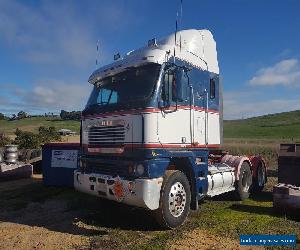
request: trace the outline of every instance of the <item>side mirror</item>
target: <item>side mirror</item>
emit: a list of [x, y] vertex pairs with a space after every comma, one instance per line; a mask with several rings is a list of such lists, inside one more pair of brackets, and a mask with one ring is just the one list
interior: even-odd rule
[[175, 88], [176, 98], [175, 96], [176, 101], [180, 101], [180, 102], [184, 100], [184, 85], [183, 87], [185, 80], [184, 82], [185, 73], [184, 69], [178, 67], [175, 73]]
[[158, 102], [158, 106], [159, 108], [163, 108], [164, 106], [164, 101], [163, 100], [159, 100]]
[[170, 106], [170, 102], [168, 101], [159, 100], [158, 103], [158, 108], [162, 109], [163, 108], [169, 107]]

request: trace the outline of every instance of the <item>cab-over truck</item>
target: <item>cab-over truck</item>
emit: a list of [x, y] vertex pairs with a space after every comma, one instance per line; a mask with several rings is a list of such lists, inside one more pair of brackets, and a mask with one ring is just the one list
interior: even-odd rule
[[257, 192], [262, 190], [266, 182], [266, 164], [260, 156], [234, 156], [222, 150], [223, 122], [222, 88], [217, 57], [216, 43], [210, 31], [206, 30], [184, 30], [160, 39], [151, 39], [146, 46], [129, 52], [122, 58], [117, 54], [113, 63], [102, 67], [93, 72], [89, 79], [94, 88], [82, 113], [80, 138], [81, 142], [81, 151], [78, 161], [79, 169], [74, 172], [74, 185], [77, 190], [104, 198], [151, 210], [160, 225], [169, 228], [175, 228], [184, 222], [191, 209], [196, 210], [201, 199], [218, 195], [228, 192], [235, 192], [238, 198], [243, 200], [249, 197], [250, 192]]

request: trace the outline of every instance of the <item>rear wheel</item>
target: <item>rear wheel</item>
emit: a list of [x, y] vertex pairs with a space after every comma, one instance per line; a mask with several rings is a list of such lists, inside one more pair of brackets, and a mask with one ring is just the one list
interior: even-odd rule
[[190, 209], [191, 195], [189, 182], [187, 178], [181, 171], [173, 170], [167, 170], [164, 179], [162, 187], [159, 208], [154, 212], [157, 221], [162, 227], [169, 228], [174, 228], [182, 224], [185, 220], [189, 213]]
[[254, 180], [253, 179], [253, 183], [252, 187], [253, 193], [260, 193], [263, 189], [266, 183], [266, 173], [265, 168], [263, 163], [260, 163], [257, 169], [257, 174]]
[[249, 163], [245, 162], [243, 162], [241, 167], [240, 170], [239, 179], [236, 183], [236, 192], [238, 199], [243, 200], [247, 199], [249, 197], [250, 193], [250, 187], [252, 183], [252, 175]]

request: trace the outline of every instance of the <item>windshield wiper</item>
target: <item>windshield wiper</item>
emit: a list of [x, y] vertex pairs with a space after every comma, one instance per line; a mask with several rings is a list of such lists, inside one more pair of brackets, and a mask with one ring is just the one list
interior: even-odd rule
[[109, 104], [112, 96], [113, 90], [111, 90], [107, 103], [108, 104]]

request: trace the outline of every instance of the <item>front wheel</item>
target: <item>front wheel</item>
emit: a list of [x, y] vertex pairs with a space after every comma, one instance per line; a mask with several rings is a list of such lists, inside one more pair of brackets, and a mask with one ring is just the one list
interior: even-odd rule
[[169, 228], [174, 228], [181, 225], [185, 220], [189, 213], [190, 209], [191, 195], [189, 182], [186, 176], [181, 171], [173, 170], [167, 170], [164, 179], [162, 187], [159, 208], [154, 212], [157, 221], [162, 227]]

